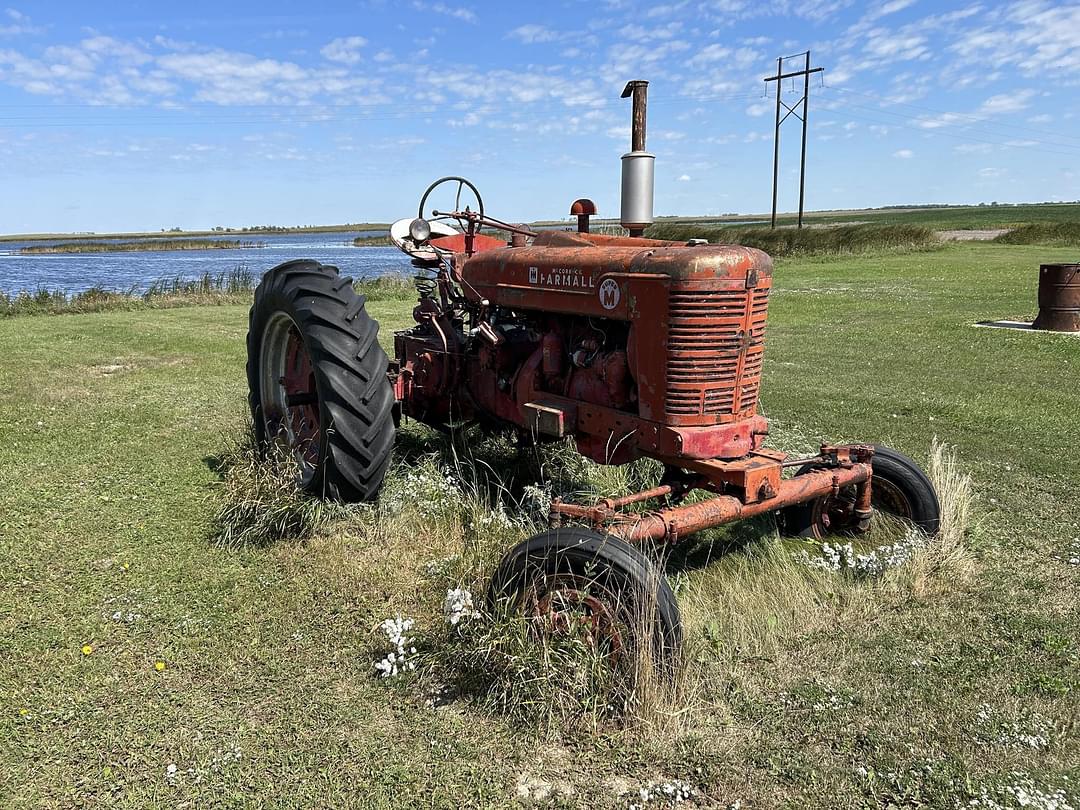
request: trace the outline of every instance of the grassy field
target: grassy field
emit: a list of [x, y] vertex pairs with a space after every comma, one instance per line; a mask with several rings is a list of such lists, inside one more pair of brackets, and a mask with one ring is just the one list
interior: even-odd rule
[[[864, 222], [882, 225], [901, 225], [924, 226], [935, 230], [1008, 228], [1031, 222], [1077, 222], [1080, 218], [1080, 204], [1073, 203], [1049, 204], [1036, 204], [959, 206], [937, 207], [901, 207], [807, 212], [804, 219], [810, 225], [845, 224]], [[768, 213], [756, 215], [732, 215], [714, 218], [676, 217], [657, 217], [657, 223], [702, 222], [714, 222], [721, 225], [726, 220], [738, 220], [757, 219], [767, 223], [770, 217]], [[797, 223], [797, 217], [789, 213], [780, 213], [777, 224], [790, 226]]]
[[[875, 581], [806, 569], [775, 541], [765, 520], [686, 547], [668, 566], [686, 614], [691, 678], [678, 706], [645, 724], [558, 727], [507, 714], [468, 692], [429, 704], [435, 677], [426, 671], [387, 682], [374, 677], [373, 662], [387, 652], [379, 624], [396, 613], [415, 617], [425, 654], [440, 644], [441, 600], [474, 547], [504, 547], [522, 535], [509, 503], [490, 510], [457, 479], [449, 446], [421, 428], [409, 428], [380, 507], [353, 509], [308, 537], [229, 549], [214, 543], [231, 452], [245, 430], [244, 305], [0, 319], [0, 730], [0, 806], [629, 807], [649, 785], [687, 783], [695, 792], [683, 807], [1080, 807], [1080, 564], [1080, 420], [1080, 338], [972, 327], [977, 320], [1033, 316], [1038, 263], [1074, 259], [1074, 250], [963, 243], [931, 252], [779, 261], [761, 400], [780, 448], [806, 451], [823, 439], [880, 441], [925, 460], [935, 437], [953, 446], [976, 491], [962, 565], [906, 567]], [[368, 305], [383, 324], [380, 340], [409, 321], [410, 301], [389, 295]], [[504, 477], [531, 464], [482, 442], [474, 451]], [[617, 488], [619, 474], [581, 467], [572, 473], [594, 489]]]

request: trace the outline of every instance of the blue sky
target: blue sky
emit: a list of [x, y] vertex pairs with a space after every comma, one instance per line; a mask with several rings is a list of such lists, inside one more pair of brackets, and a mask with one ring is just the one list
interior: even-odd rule
[[[297, 4], [279, 2], [89, 3], [0, 1], [0, 232], [150, 229], [385, 220], [410, 215], [426, 182], [445, 173], [474, 178], [491, 213], [510, 220], [563, 217], [579, 195], [596, 199], [602, 215], [617, 215], [619, 157], [628, 147], [629, 104], [618, 95], [628, 79], [650, 80], [649, 147], [657, 156], [656, 214], [711, 214], [769, 209], [773, 109], [761, 78], [775, 70], [776, 57], [809, 49], [825, 71], [811, 88], [807, 207], [812, 209], [906, 204], [1079, 199], [1080, 5], [1042, 0], [978, 2], [799, 0], [640, 3], [624, 0], [515, 4], [441, 0]], [[781, 207], [790, 211], [797, 203], [798, 122], [791, 118], [784, 129]]]

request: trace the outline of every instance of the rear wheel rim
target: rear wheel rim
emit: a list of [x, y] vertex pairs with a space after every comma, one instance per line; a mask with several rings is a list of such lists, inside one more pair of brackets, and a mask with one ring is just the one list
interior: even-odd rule
[[296, 463], [300, 486], [307, 486], [313, 478], [319, 462], [321, 431], [318, 395], [313, 367], [302, 335], [294, 320], [285, 312], [275, 312], [264, 327], [260, 356], [260, 399], [267, 439], [273, 442]]
[[532, 583], [525, 595], [525, 612], [541, 633], [550, 636], [584, 638], [599, 653], [605, 656], [614, 667], [622, 657], [625, 649], [624, 630], [619, 619], [618, 599], [592, 579], [569, 573], [559, 573]]

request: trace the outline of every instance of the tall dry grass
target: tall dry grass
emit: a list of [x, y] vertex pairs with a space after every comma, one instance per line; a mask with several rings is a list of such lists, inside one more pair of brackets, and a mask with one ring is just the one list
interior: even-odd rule
[[321, 531], [327, 531], [338, 521], [357, 517], [370, 507], [321, 500], [307, 496], [297, 488], [295, 463], [284, 455], [277, 445], [271, 445], [262, 453], [258, 447], [253, 430], [249, 428], [241, 437], [228, 443], [215, 463], [222, 477], [213, 496], [217, 507], [213, 524], [212, 541], [224, 547], [233, 548], [262, 546], [284, 539], [305, 539]]
[[905, 565], [888, 572], [886, 585], [919, 596], [924, 596], [945, 588], [961, 586], [970, 580], [975, 570], [975, 560], [966, 541], [972, 527], [973, 488], [971, 478], [962, 468], [954, 449], [935, 438], [931, 445], [927, 473], [938, 494], [941, 508], [941, 520], [938, 533], [919, 546]]
[[[725, 696], [715, 687], [748, 660], [772, 660], [780, 668], [796, 639], [840, 622], [859, 623], [899, 596], [923, 596], [961, 584], [974, 568], [965, 540], [970, 520], [972, 486], [952, 450], [935, 441], [927, 468], [942, 501], [940, 534], [922, 541], [904, 564], [873, 579], [806, 566], [790, 542], [781, 539], [767, 519], [688, 541], [689, 553], [669, 556], [666, 549], [646, 549], [678, 593], [684, 629], [684, 647], [673, 669], [658, 668], [651, 628], [639, 623], [633, 657], [613, 673], [603, 652], [579, 638], [538, 635], [534, 624], [504, 607], [488, 607], [484, 598], [493, 569], [512, 544], [543, 529], [543, 509], [527, 502], [529, 489], [511, 477], [537, 471], [549, 494], [576, 491], [581, 499], [622, 493], [649, 483], [659, 470], [648, 463], [619, 467], [598, 467], [562, 446], [516, 449], [499, 439], [459, 441], [436, 440], [437, 452], [405, 452], [391, 470], [377, 505], [355, 507], [323, 503], [299, 494], [282, 467], [262, 462], [248, 439], [227, 453], [215, 539], [225, 545], [262, 544], [281, 538], [359, 533], [384, 554], [363, 579], [381, 592], [399, 594], [423, 631], [417, 683], [421, 693], [448, 692], [481, 708], [550, 730], [618, 728], [654, 739], [673, 741], [707, 719], [725, 715]], [[448, 589], [465, 588], [472, 592], [478, 614], [454, 627], [443, 622], [440, 607]], [[652, 617], [656, 593], [646, 594], [639, 617]]]
[[998, 243], [1017, 245], [1074, 246], [1080, 245], [1080, 222], [1039, 222], [1022, 225], [997, 236], [994, 241]]
[[[0, 292], [0, 317], [91, 313], [107, 311], [168, 308], [190, 306], [238, 304], [249, 304], [259, 278], [242, 266], [217, 275], [206, 273], [196, 278], [172, 277], [153, 280], [143, 292], [134, 287], [124, 290], [95, 287], [75, 293], [41, 287], [32, 291], [26, 290], [11, 294]], [[411, 279], [398, 276], [388, 276], [357, 280], [354, 287], [369, 300], [412, 300], [416, 293]]]
[[660, 222], [646, 229], [646, 236], [654, 238], [681, 241], [692, 239], [706, 239], [712, 244], [736, 244], [760, 249], [774, 257], [853, 254], [886, 251], [904, 251], [933, 249], [941, 244], [931, 229], [914, 225], [847, 225], [798, 229], [789, 227], [773, 229], [761, 226], [729, 227], [688, 223]]

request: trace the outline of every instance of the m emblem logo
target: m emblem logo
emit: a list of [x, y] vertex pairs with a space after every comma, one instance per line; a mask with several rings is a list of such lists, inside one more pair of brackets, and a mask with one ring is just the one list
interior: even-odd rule
[[602, 306], [608, 310], [614, 309], [619, 303], [621, 297], [621, 293], [619, 285], [614, 279], [608, 278], [603, 281], [599, 288], [598, 293]]

